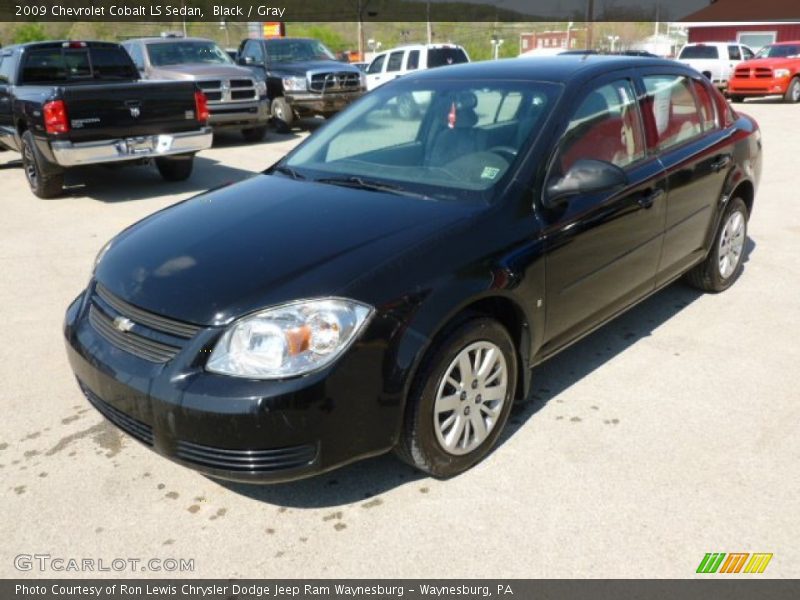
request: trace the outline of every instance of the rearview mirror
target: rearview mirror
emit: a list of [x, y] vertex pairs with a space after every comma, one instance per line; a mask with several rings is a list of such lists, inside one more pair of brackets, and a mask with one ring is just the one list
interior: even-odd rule
[[624, 171], [612, 163], [591, 159], [579, 159], [571, 167], [564, 176], [547, 186], [543, 199], [543, 204], [548, 208], [555, 208], [562, 204], [570, 197], [575, 195], [604, 192], [623, 187], [629, 182]]

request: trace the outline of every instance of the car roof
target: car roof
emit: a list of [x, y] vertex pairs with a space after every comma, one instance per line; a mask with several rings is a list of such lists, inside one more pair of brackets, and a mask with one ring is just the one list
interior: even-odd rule
[[40, 41], [11, 45], [2, 48], [2, 50], [42, 48], [60, 48], [67, 44], [86, 44], [87, 47], [119, 47], [118, 43], [114, 42], [91, 40], [51, 40], [47, 41]]
[[208, 42], [217, 43], [210, 39], [197, 37], [167, 37], [153, 36], [151, 37], [147, 37], [128, 39], [125, 40], [121, 43], [130, 42], [157, 43], [168, 43], [188, 41], [191, 42]]
[[446, 77], [456, 79], [482, 78], [497, 79], [514, 79], [548, 81], [559, 83], [569, 81], [578, 76], [585, 79], [611, 71], [629, 68], [652, 67], [669, 67], [681, 71], [686, 69], [679, 63], [667, 59], [644, 57], [593, 55], [558, 55], [541, 57], [523, 57], [468, 63], [421, 71], [403, 78], [441, 78], [446, 72]]

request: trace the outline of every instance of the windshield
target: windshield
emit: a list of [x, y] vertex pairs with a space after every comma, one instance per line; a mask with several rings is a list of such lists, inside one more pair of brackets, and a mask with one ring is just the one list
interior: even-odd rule
[[173, 42], [160, 42], [147, 45], [147, 51], [152, 65], [158, 67], [162, 66], [188, 64], [234, 64], [228, 55], [214, 43], [209, 41], [177, 41]]
[[762, 48], [759, 51], [756, 55], [756, 58], [784, 58], [800, 56], [800, 45], [770, 45]]
[[718, 48], [713, 46], [698, 45], [700, 46], [687, 46], [683, 48], [678, 59], [719, 59]]
[[291, 62], [321, 60], [335, 60], [333, 53], [323, 44], [315, 40], [295, 39], [273, 39], [266, 42], [268, 60], [272, 62]]
[[391, 186], [396, 193], [412, 193], [434, 199], [464, 202], [487, 202], [493, 200], [502, 182], [540, 130], [561, 90], [558, 84], [527, 81], [405, 81], [378, 88], [353, 105], [291, 153], [276, 170], [289, 176], [338, 184], [363, 184]]
[[135, 79], [139, 76], [127, 53], [120, 47], [106, 47], [101, 46], [89, 48], [57, 48], [37, 49], [26, 52], [21, 77], [22, 83], [31, 83], [54, 82], [81, 79]]

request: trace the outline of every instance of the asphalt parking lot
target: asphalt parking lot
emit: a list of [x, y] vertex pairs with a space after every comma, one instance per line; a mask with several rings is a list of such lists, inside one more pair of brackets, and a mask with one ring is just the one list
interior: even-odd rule
[[[749, 102], [741, 109], [758, 119], [764, 134], [765, 170], [751, 222], [747, 261], [741, 279], [725, 294], [707, 297], [677, 283], [535, 370], [536, 401], [516, 412], [500, 447], [484, 462], [455, 480], [437, 481], [420, 475], [390, 457], [372, 459], [311, 480], [265, 487], [218, 483], [157, 456], [107, 424], [82, 396], [67, 364], [61, 334], [63, 310], [87, 282], [93, 258], [104, 242], [130, 223], [201, 190], [243, 178], [271, 164], [306, 134], [298, 131], [249, 146], [230, 135], [198, 157], [194, 178], [183, 184], [163, 184], [154, 168], [88, 169], [63, 198], [40, 201], [30, 193], [16, 154], [0, 152], [0, 304], [4, 316], [0, 336], [0, 479], [2, 494], [0, 577], [42, 577], [41, 571], [18, 572], [13, 559], [21, 553], [70, 558], [194, 559], [195, 572], [167, 574], [207, 577], [652, 577], [691, 577], [706, 552], [767, 552], [775, 554], [763, 577], [800, 577], [800, 457], [798, 371], [800, 363], [800, 210], [797, 171], [800, 148], [800, 106], [769, 101]], [[126, 571], [88, 574], [162, 576], [166, 573]], [[50, 571], [50, 577], [83, 575]]]

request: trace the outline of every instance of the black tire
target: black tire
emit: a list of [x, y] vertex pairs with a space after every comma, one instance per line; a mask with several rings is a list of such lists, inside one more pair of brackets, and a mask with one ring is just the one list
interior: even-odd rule
[[419, 114], [419, 108], [411, 93], [405, 93], [398, 96], [396, 108], [397, 116], [406, 120], [416, 119]]
[[786, 103], [796, 103], [800, 101], [800, 77], [794, 77], [789, 84], [786, 93], [784, 94], [783, 101]]
[[187, 156], [165, 157], [156, 159], [156, 166], [160, 174], [164, 180], [174, 182], [184, 181], [188, 179], [192, 173], [193, 167], [194, 155]]
[[[714, 239], [712, 248], [704, 261], [689, 271], [686, 275], [686, 279], [692, 286], [704, 292], [719, 293], [731, 287], [741, 274], [745, 250], [747, 242], [747, 226], [749, 215], [744, 201], [740, 198], [734, 198], [729, 201], [724, 212]], [[721, 272], [720, 259], [721, 241], [726, 232], [726, 226], [737, 212], [741, 214], [743, 221], [743, 243], [732, 272], [726, 276]]]
[[732, 103], [743, 103], [745, 98], [741, 95], [730, 95], [729, 97]]
[[[422, 363], [412, 386], [407, 406], [403, 431], [395, 452], [401, 460], [422, 471], [439, 478], [448, 478], [462, 473], [484, 458], [492, 449], [504, 428], [513, 403], [517, 379], [517, 353], [510, 335], [501, 324], [490, 318], [476, 317], [454, 326], [431, 347]], [[439, 440], [434, 420], [445, 415], [444, 421], [449, 420], [450, 416], [468, 421], [484, 414], [480, 409], [480, 388], [469, 386], [459, 393], [457, 388], [450, 386], [459, 403], [454, 411], [440, 413], [440, 417], [435, 417], [435, 406], [437, 394], [441, 388], [443, 393], [448, 385], [444, 380], [460, 353], [477, 342], [488, 342], [500, 350], [505, 361], [506, 373], [506, 392], [494, 423], [483, 440], [470, 451], [460, 454], [455, 454], [447, 450]], [[466, 438], [474, 437], [473, 442], [477, 442], [474, 425], [467, 426]], [[470, 411], [473, 407], [476, 412], [470, 418]], [[461, 439], [461, 434], [456, 433], [456, 440]], [[457, 429], [457, 420], [451, 427]]]
[[[22, 145], [21, 149], [23, 166], [27, 180], [33, 193], [38, 197], [44, 199], [54, 198], [62, 195], [64, 176], [62, 171], [53, 171], [53, 166], [48, 169], [44, 168], [44, 160], [35, 144], [31, 131], [25, 131], [22, 136]], [[45, 175], [45, 170], [50, 171]]]
[[267, 128], [263, 126], [261, 127], [243, 129], [241, 132], [246, 142], [250, 143], [257, 143], [262, 141], [267, 133]]
[[295, 120], [294, 112], [287, 100], [283, 97], [276, 97], [271, 104], [271, 114], [276, 123], [276, 127], [282, 126], [289, 129]]

